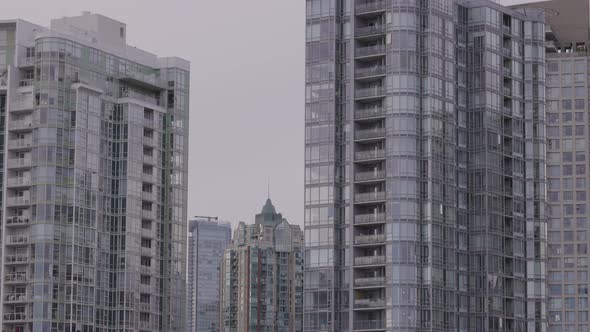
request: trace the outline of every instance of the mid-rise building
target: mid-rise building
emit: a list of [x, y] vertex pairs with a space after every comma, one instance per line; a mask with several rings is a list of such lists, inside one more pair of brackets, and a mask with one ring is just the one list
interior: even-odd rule
[[219, 285], [220, 279], [219, 268], [226, 246], [231, 242], [231, 224], [227, 222], [221, 222], [214, 218], [200, 218], [189, 221], [187, 265], [188, 272], [187, 283], [187, 332], [219, 332]]
[[231, 245], [226, 250], [221, 264], [220, 311], [220, 324], [222, 332], [265, 331], [298, 332], [303, 331], [303, 274], [304, 246], [303, 233], [299, 226], [289, 224], [275, 208], [268, 198], [260, 214], [256, 215], [254, 224], [247, 225], [242, 221], [235, 231]]
[[549, 331], [553, 332], [590, 331], [589, 308], [588, 249], [590, 228], [588, 224], [590, 196], [589, 188], [590, 160], [589, 104], [590, 18], [590, 0], [555, 0], [523, 4], [519, 7], [540, 7], [547, 11], [546, 46], [546, 113], [548, 204], [548, 313]]
[[17, 19], [0, 21], [0, 116], [6, 121], [0, 121], [0, 155], [4, 155], [2, 195], [2, 239], [0, 321], [2, 331], [184, 331], [186, 307], [187, 169], [188, 135], [189, 63], [179, 58], [162, 58], [126, 44], [127, 28], [125, 24], [103, 16], [86, 12], [80, 16], [55, 19], [48, 28]]
[[304, 313], [304, 331], [547, 331], [546, 281], [545, 86], [544, 15], [540, 9], [516, 10], [485, 0], [419, 1], [415, 0], [307, 0], [306, 104], [305, 109], [305, 235], [306, 243]]

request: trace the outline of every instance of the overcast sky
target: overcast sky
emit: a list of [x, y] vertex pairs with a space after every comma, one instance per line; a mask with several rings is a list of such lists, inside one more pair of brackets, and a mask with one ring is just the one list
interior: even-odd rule
[[271, 197], [276, 207], [291, 222], [303, 224], [304, 47], [305, 0], [168, 0], [164, 1], [146, 0], [39, 0], [34, 3], [23, 1], [10, 1], [3, 5], [0, 19], [20, 18], [48, 27], [51, 18], [79, 15], [83, 10], [103, 14], [127, 24], [127, 39], [129, 44], [161, 56], [178, 56], [191, 61], [191, 97], [189, 193], [188, 215], [212, 215], [231, 221], [253, 221], [253, 215], [261, 209], [267, 196], [267, 181], [271, 180]]

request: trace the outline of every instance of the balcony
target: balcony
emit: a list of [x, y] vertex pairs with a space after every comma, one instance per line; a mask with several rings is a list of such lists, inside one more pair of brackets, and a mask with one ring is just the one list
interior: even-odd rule
[[360, 58], [361, 57], [367, 57], [381, 55], [385, 55], [386, 50], [385, 45], [372, 45], [374, 46], [358, 47], [355, 50], [355, 56]]
[[504, 56], [509, 57], [510, 57], [512, 52], [511, 53], [511, 48], [509, 47], [503, 47], [503, 52]]
[[506, 76], [512, 76], [512, 69], [510, 68], [503, 67], [503, 74]]
[[156, 163], [156, 157], [153, 155], [145, 155], [144, 153], [143, 158], [143, 162], [147, 164], [155, 165]]
[[31, 220], [27, 217], [19, 216], [8, 216], [6, 220], [6, 226], [9, 227], [27, 226]]
[[380, 150], [359, 151], [355, 153], [355, 159], [356, 161], [360, 161], [378, 159], [384, 159], [386, 156], [385, 150], [380, 149]]
[[21, 120], [9, 121], [7, 125], [9, 131], [27, 131], [32, 130], [33, 124], [31, 119], [27, 119], [25, 120]]
[[29, 149], [32, 147], [32, 139], [33, 138], [30, 137], [23, 139], [9, 139], [8, 142], [8, 149], [14, 150]]
[[386, 26], [381, 24], [377, 25], [370, 26], [357, 28], [355, 30], [355, 36], [358, 37], [370, 36], [374, 35], [383, 34], [386, 32]]
[[19, 82], [19, 87], [32, 87], [34, 83], [34, 80], [32, 79], [21, 79]]
[[355, 140], [361, 140], [379, 138], [384, 138], [386, 135], [386, 129], [384, 128], [375, 128], [371, 129], [360, 129], [355, 131]]
[[357, 2], [355, 8], [356, 15], [382, 11], [386, 9], [386, 2], [383, 0], [373, 0], [371, 1]]
[[6, 205], [7, 207], [24, 206], [30, 205], [30, 200], [28, 197], [18, 196], [16, 197], [6, 197]]
[[16, 265], [27, 264], [29, 260], [29, 255], [25, 254], [6, 254], [4, 263], [8, 265]]
[[377, 192], [359, 193], [355, 194], [355, 201], [356, 203], [360, 203], [376, 201], [382, 201], [386, 199], [386, 193], [381, 191], [382, 192]]
[[505, 96], [510, 96], [508, 97], [512, 96], [512, 89], [509, 87], [504, 87], [503, 90], [503, 92]]
[[385, 179], [386, 175], [385, 171], [380, 170], [378, 171], [357, 172], [355, 175], [355, 181], [366, 181], [381, 180]]
[[355, 257], [354, 262], [356, 266], [364, 266], [377, 265], [381, 265], [385, 264], [386, 258], [385, 256], [363, 256], [359, 257]]
[[383, 234], [376, 234], [374, 235], [356, 235], [354, 239], [354, 243], [357, 245], [366, 245], [379, 244], [383, 244], [385, 241], [385, 235]]
[[384, 330], [385, 328], [385, 321], [383, 320], [355, 320], [354, 323], [354, 331], [365, 331]]
[[25, 176], [23, 177], [16, 177], [8, 178], [6, 182], [7, 182], [7, 187], [13, 187], [11, 188], [20, 187], [26, 187], [31, 186], [31, 177], [29, 176]]
[[503, 31], [505, 34], [509, 34], [510, 36], [511, 32], [511, 27], [507, 25], [503, 25]]
[[142, 210], [141, 214], [143, 218], [152, 219], [157, 219], [157, 215], [156, 211]]
[[370, 299], [355, 299], [354, 303], [355, 307], [355, 309], [359, 308], [363, 309], [367, 309], [382, 308], [386, 306], [386, 301], [383, 299], [376, 298], [372, 298]]
[[384, 97], [385, 93], [386, 93], [385, 88], [380, 86], [375, 86], [377, 87], [362, 88], [356, 89], [355, 94], [355, 98], [358, 99], [375, 98], [380, 97]]
[[28, 318], [27, 317], [26, 313], [22, 312], [24, 313], [5, 313], [3, 317], [5, 322], [19, 322], [24, 321]]
[[9, 169], [13, 169], [30, 168], [31, 166], [31, 159], [30, 157], [27, 157], [23, 158], [9, 158], [7, 162], [7, 168]]
[[146, 74], [126, 69], [118, 75], [117, 79], [128, 84], [139, 87], [145, 89], [155, 91], [159, 91], [163, 90], [167, 88], [167, 82], [154, 74]]
[[361, 224], [380, 223], [384, 223], [386, 219], [386, 217], [385, 213], [372, 213], [370, 214], [358, 214], [354, 216], [354, 223], [357, 224]]
[[355, 71], [355, 78], [359, 79], [364, 78], [379, 76], [382, 76], [386, 74], [386, 66], [380, 65], [377, 66], [356, 68]]
[[144, 118], [143, 121], [143, 125], [147, 127], [154, 128], [155, 128], [155, 120], [152, 118]]
[[157, 201], [157, 196], [155, 192], [146, 192], [142, 191], [141, 196], [142, 200], [155, 201]]
[[18, 245], [16, 246], [24, 245], [29, 243], [29, 239], [27, 236], [21, 235], [9, 235], [11, 236], [7, 236], [7, 241], [6, 245]]
[[17, 272], [15, 273], [7, 274], [4, 279], [5, 283], [8, 284], [21, 284], [26, 283], [30, 280], [29, 279], [26, 272]]
[[355, 286], [362, 287], [370, 287], [379, 286], [384, 287], [386, 284], [385, 277], [368, 277], [364, 278], [357, 278], [354, 280]]
[[358, 109], [354, 111], [355, 119], [360, 120], [358, 119], [363, 119], [379, 117], [383, 117], [387, 114], [386, 113], [384, 109], [379, 107], [374, 107], [376, 108], [372, 108]]
[[26, 293], [11, 293], [13, 294], [8, 294], [4, 296], [5, 303], [14, 303], [25, 302], [29, 299], [28, 298]]
[[15, 102], [10, 105], [10, 110], [11, 112], [15, 112], [32, 111], [34, 107], [33, 100], [30, 100], [26, 101], [19, 101]]

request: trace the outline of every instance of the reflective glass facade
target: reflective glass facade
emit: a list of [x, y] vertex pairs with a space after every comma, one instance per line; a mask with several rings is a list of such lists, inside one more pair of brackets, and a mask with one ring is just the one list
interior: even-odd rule
[[305, 219], [306, 258], [305, 265], [304, 324], [305, 331], [546, 331], [546, 297], [545, 136], [544, 29], [543, 14], [536, 10], [516, 12], [489, 1], [339, 0], [307, 0], [306, 50]]
[[[6, 115], [4, 157], [3, 211], [1, 324], [4, 331], [184, 331], [186, 308], [186, 192], [189, 71], [187, 62], [176, 58], [160, 58], [125, 45], [125, 25], [100, 15], [86, 13], [79, 17], [65, 18], [51, 22], [58, 28], [46, 29], [17, 19], [13, 24], [17, 37], [12, 50], [14, 61], [7, 64], [7, 84], [3, 87], [6, 97]], [[95, 31], [86, 31], [80, 27], [102, 27]]]

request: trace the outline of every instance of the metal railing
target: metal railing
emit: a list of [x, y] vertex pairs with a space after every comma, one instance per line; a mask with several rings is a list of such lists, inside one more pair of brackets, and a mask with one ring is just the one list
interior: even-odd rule
[[7, 226], [12, 225], [24, 225], [29, 223], [30, 221], [30, 220], [27, 216], [27, 218], [16, 216], [8, 216], [6, 220], [6, 224]]

